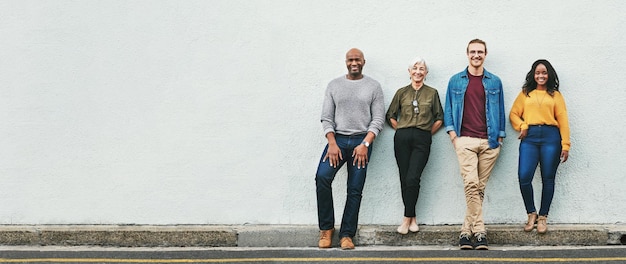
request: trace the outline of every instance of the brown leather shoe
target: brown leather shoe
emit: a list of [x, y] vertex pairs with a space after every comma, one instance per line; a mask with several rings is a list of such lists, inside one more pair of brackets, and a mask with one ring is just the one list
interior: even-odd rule
[[333, 229], [325, 230], [320, 230], [320, 238], [318, 243], [318, 247], [321, 248], [331, 248], [332, 246], [332, 238], [334, 231], [334, 227]]
[[540, 234], [545, 234], [547, 231], [547, 216], [539, 216], [537, 222], [537, 232]]
[[349, 237], [342, 237], [340, 241], [341, 248], [345, 250], [350, 249], [354, 249], [355, 247], [353, 243], [351, 238]]
[[528, 215], [528, 219], [526, 224], [524, 227], [524, 231], [529, 232], [533, 230], [534, 226], [537, 222], [537, 217], [538, 217], [536, 212], [534, 212], [529, 214]]

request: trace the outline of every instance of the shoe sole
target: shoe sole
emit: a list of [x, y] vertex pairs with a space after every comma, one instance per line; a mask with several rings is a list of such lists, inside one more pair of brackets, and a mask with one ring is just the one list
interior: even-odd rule
[[342, 239], [341, 243], [340, 241], [340, 246], [342, 250], [350, 250], [355, 248], [355, 247], [354, 243], [348, 243], [352, 241], [348, 240], [347, 240], [345, 244], [347, 245], [344, 245], [344, 239]]
[[351, 250], [355, 248], [355, 247], [352, 243], [352, 245], [345, 246], [341, 246], [341, 249], [344, 250]]
[[478, 246], [474, 249], [479, 250], [488, 250], [488, 246]]
[[460, 249], [463, 250], [472, 250], [473, 248], [473, 246], [469, 245], [460, 245]]

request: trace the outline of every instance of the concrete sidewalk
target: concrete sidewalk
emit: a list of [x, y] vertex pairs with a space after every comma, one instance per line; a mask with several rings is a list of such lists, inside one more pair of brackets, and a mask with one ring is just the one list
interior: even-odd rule
[[[11, 246], [91, 246], [138, 247], [311, 247], [317, 247], [318, 231], [317, 226], [285, 225], [247, 225], [239, 226], [217, 225], [183, 225], [161, 226], [127, 225], [5, 225], [0, 227], [0, 245]], [[622, 245], [626, 244], [626, 225], [566, 225], [550, 224], [548, 233], [543, 235], [537, 234], [535, 230], [531, 232], [524, 232], [521, 225], [487, 225], [489, 245], [552, 246], [579, 245], [589, 246]], [[457, 246], [460, 226], [451, 225], [437, 226], [420, 226], [420, 232], [403, 235], [396, 233], [395, 226], [363, 225], [359, 229], [354, 241], [357, 246], [401, 246], [434, 245]], [[335, 232], [334, 243], [338, 243], [337, 232]]]

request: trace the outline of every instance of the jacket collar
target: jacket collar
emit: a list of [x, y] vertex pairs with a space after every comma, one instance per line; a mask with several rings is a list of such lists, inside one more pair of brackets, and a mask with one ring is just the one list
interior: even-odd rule
[[[488, 78], [489, 79], [493, 78], [492, 74], [485, 68], [483, 68], [483, 74], [484, 78]], [[464, 71], [463, 70], [462, 77], [466, 78], [469, 78], [468, 74], [469, 76], [468, 70], [469, 66], [468, 65]]]

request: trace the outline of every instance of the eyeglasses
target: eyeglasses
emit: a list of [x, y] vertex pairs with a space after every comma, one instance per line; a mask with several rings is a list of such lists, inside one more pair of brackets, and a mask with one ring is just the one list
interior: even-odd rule
[[419, 114], [419, 111], [418, 104], [417, 100], [413, 100], [412, 105], [413, 103], [414, 108], [414, 112], [415, 114]]

